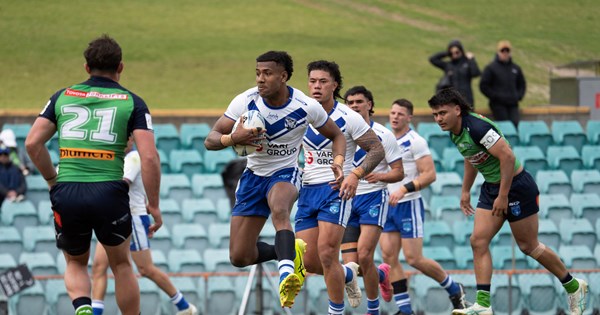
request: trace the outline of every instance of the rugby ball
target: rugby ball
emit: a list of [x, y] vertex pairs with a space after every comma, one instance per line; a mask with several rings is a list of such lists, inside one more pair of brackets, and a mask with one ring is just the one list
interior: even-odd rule
[[[265, 129], [265, 122], [264, 118], [259, 111], [255, 110], [249, 110], [240, 116], [236, 122], [233, 127], [232, 132], [236, 130], [240, 122], [243, 123], [243, 127], [248, 129], [257, 128], [259, 131]], [[246, 156], [251, 154], [255, 152], [258, 148], [253, 146], [249, 146], [238, 144], [232, 146], [236, 152], [239, 156]], [[257, 141], [256, 144], [261, 146], [261, 141]]]

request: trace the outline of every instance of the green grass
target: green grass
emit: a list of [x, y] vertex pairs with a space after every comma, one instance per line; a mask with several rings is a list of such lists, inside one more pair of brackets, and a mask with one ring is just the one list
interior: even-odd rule
[[[306, 63], [316, 59], [336, 60], [341, 66], [345, 88], [360, 84], [372, 89], [378, 106], [385, 106], [398, 97], [410, 98], [419, 106], [425, 106], [441, 73], [427, 62], [430, 54], [445, 49], [448, 40], [460, 38], [468, 50], [474, 52], [481, 69], [492, 59], [497, 41], [506, 38], [513, 42], [515, 61], [522, 66], [528, 82], [528, 92], [523, 102], [525, 106], [548, 104], [549, 68], [577, 60], [598, 58], [600, 39], [596, 21], [600, 6], [599, 1], [519, 0], [491, 1], [349, 0], [245, 1], [222, 0], [142, 1], [71, 1], [7, 0], [0, 3], [0, 68], [3, 74], [0, 78], [0, 109], [41, 109], [51, 94], [60, 88], [85, 80], [82, 52], [89, 41], [102, 33], [108, 33], [119, 41], [124, 51], [125, 70], [121, 83], [144, 98], [151, 108], [225, 108], [235, 95], [254, 85], [255, 56], [272, 49], [287, 50], [294, 58], [296, 68], [290, 84], [306, 91]], [[477, 91], [475, 98], [478, 106], [485, 106], [487, 100]], [[478, 91], [476, 79], [473, 90]]]

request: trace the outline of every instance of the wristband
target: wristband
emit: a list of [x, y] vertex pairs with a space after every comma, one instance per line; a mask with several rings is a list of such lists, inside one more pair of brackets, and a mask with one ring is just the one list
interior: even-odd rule
[[356, 167], [358, 168], [354, 168], [351, 172], [352, 173], [358, 177], [358, 179], [361, 179], [365, 174], [365, 170], [361, 167]]
[[345, 157], [343, 155], [339, 154], [334, 157], [333, 165], [334, 164], [341, 166], [344, 164]]
[[411, 192], [415, 192], [416, 190], [415, 184], [412, 180], [411, 182], [406, 183], [404, 186], [409, 193]]
[[220, 139], [221, 144], [226, 147], [235, 145], [234, 141], [233, 141], [231, 133], [226, 135], [222, 135]]
[[55, 175], [49, 178], [48, 179], [44, 178], [46, 180], [47, 184], [51, 186], [55, 184], [57, 179], [57, 174], [55, 174]]

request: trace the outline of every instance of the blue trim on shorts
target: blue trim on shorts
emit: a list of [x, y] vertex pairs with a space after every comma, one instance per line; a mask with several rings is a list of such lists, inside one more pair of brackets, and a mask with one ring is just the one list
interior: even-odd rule
[[422, 197], [402, 202], [390, 207], [387, 221], [382, 232], [399, 232], [402, 238], [421, 238], [423, 237], [425, 210]]

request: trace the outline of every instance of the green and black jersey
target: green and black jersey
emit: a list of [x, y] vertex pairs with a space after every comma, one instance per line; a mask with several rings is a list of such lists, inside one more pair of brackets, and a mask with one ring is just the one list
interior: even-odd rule
[[128, 136], [136, 129], [152, 130], [151, 116], [147, 107], [143, 100], [114, 81], [101, 77], [92, 77], [87, 81], [59, 91], [53, 95], [40, 115], [52, 121], [57, 127], [60, 152], [58, 182], [96, 182], [122, 180], [123, 176], [124, 150], [127, 144]]
[[[494, 122], [480, 114], [472, 113], [462, 117], [462, 130], [458, 136], [450, 132], [451, 139], [459, 151], [466, 159], [472, 165], [483, 175], [486, 182], [495, 183], [499, 183], [501, 178], [500, 169], [500, 161], [495, 157], [491, 155], [488, 151], [498, 140], [503, 139], [508, 143], [500, 130]], [[519, 169], [521, 165], [520, 161], [516, 158], [515, 163], [515, 171]]]

